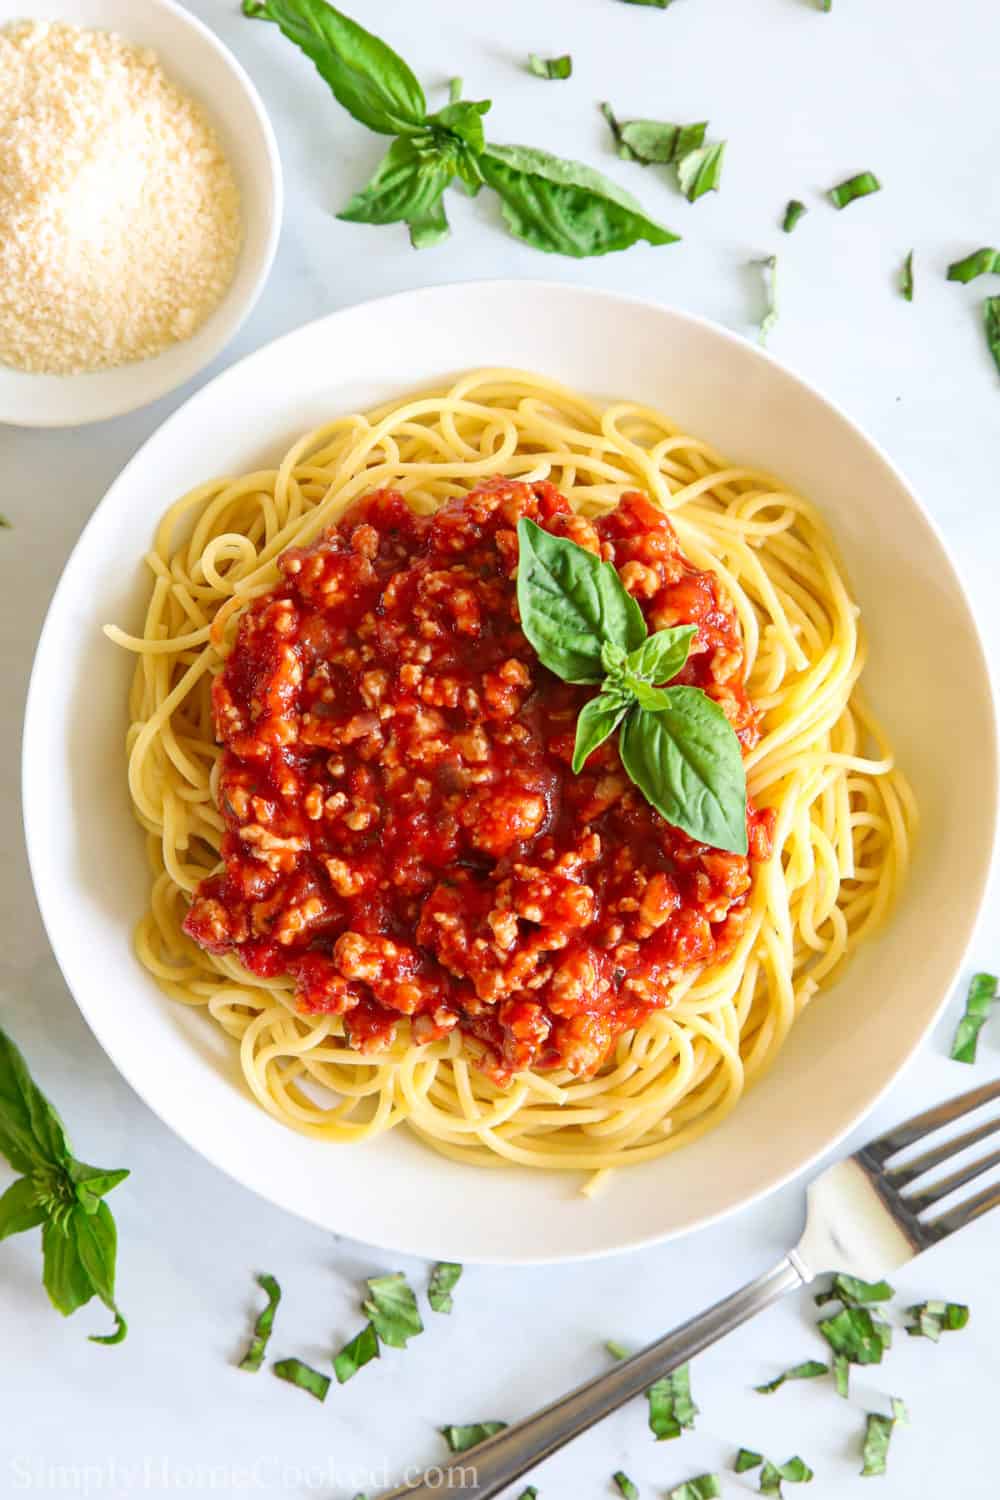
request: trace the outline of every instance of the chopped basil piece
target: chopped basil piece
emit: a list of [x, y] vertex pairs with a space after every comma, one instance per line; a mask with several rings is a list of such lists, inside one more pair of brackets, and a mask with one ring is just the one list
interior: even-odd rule
[[428, 1290], [428, 1300], [432, 1309], [436, 1312], [449, 1315], [453, 1309], [453, 1300], [450, 1294], [456, 1285], [462, 1274], [463, 1268], [460, 1263], [439, 1262], [432, 1269]]
[[331, 1382], [329, 1378], [296, 1358], [289, 1358], [275, 1362], [272, 1366], [273, 1373], [283, 1380], [307, 1392], [321, 1402], [325, 1401]]
[[372, 1324], [368, 1323], [361, 1331], [338, 1352], [333, 1361], [334, 1372], [338, 1383], [343, 1384], [352, 1378], [360, 1368], [372, 1360], [380, 1357], [378, 1336]]
[[833, 1369], [837, 1394], [846, 1400], [849, 1395], [849, 1383], [850, 1363], [844, 1354], [837, 1354], [834, 1359]]
[[624, 1500], [639, 1500], [639, 1489], [623, 1471], [618, 1471], [612, 1476], [613, 1480]]
[[762, 346], [766, 344], [768, 336], [775, 325], [778, 317], [777, 296], [777, 257], [772, 255], [759, 261], [764, 276], [766, 299], [765, 311], [759, 325], [758, 341]]
[[993, 296], [984, 300], [984, 325], [988, 347], [998, 371], [1000, 371], [1000, 296]]
[[913, 253], [911, 249], [904, 260], [900, 275], [900, 288], [902, 296], [909, 302], [913, 301], [914, 292]]
[[826, 12], [828, 13], [832, 11], [832, 0], [818, 0], [818, 7], [822, 12]]
[[798, 1483], [808, 1483], [814, 1478], [813, 1471], [800, 1457], [795, 1456], [778, 1466], [766, 1459], [762, 1468], [759, 1487], [760, 1493], [782, 1496], [781, 1482]]
[[528, 1485], [521, 1493], [517, 1500], [537, 1500], [539, 1492], [537, 1487]]
[[792, 200], [788, 201], [781, 227], [785, 233], [791, 233], [801, 219], [808, 211], [805, 205], [799, 200]]
[[681, 1484], [668, 1492], [666, 1500], [719, 1500], [722, 1494], [721, 1484], [718, 1475], [711, 1473], [706, 1473]]
[[473, 1424], [448, 1426], [440, 1429], [452, 1453], [462, 1453], [474, 1447], [483, 1441], [505, 1429], [508, 1424], [504, 1422], [489, 1421]]
[[779, 1389], [786, 1381], [792, 1380], [816, 1378], [830, 1373], [830, 1368], [827, 1364], [814, 1360], [809, 1360], [791, 1368], [767, 1383], [754, 1387], [758, 1393], [772, 1393]]
[[684, 1364], [666, 1376], [659, 1379], [647, 1390], [648, 1408], [648, 1425], [658, 1441], [679, 1437], [683, 1429], [692, 1429], [698, 1410], [691, 1397], [689, 1364]]
[[908, 1423], [909, 1418], [904, 1403], [897, 1398], [891, 1398], [892, 1415], [888, 1416], [878, 1413], [867, 1413], [862, 1452], [863, 1462], [862, 1477], [885, 1475], [889, 1445], [895, 1425]]
[[414, 1294], [402, 1272], [367, 1280], [370, 1297], [364, 1301], [363, 1308], [380, 1340], [391, 1347], [406, 1348], [408, 1339], [424, 1331]]
[[734, 1461], [733, 1468], [736, 1473], [746, 1472], [760, 1466], [763, 1462], [763, 1455], [752, 1450], [740, 1448]]
[[925, 1336], [936, 1342], [940, 1339], [942, 1331], [956, 1331], [965, 1327], [969, 1320], [969, 1309], [966, 1305], [936, 1300], [932, 1300], [911, 1306], [907, 1310], [907, 1315], [915, 1321], [907, 1325], [906, 1332], [912, 1336]]
[[624, 0], [624, 3], [652, 8], [666, 9], [672, 0]]
[[874, 1283], [870, 1283], [846, 1274], [838, 1273], [833, 1278], [829, 1288], [816, 1294], [814, 1300], [818, 1307], [831, 1300], [839, 1300], [847, 1307], [853, 1307], [865, 1304], [889, 1301], [895, 1296], [895, 1290], [884, 1280]]
[[456, 103], [461, 100], [463, 88], [463, 78], [455, 76], [449, 81], [449, 103]]
[[621, 122], [615, 116], [609, 104], [603, 102], [601, 109], [614, 137], [618, 153], [622, 159], [646, 165], [676, 165], [680, 159], [703, 145], [708, 121], [682, 125], [648, 119], [637, 119]]
[[1000, 274], [1000, 250], [984, 247], [974, 252], [962, 259], [949, 265], [947, 273], [947, 280], [967, 283], [984, 274]]
[[863, 1365], [880, 1363], [885, 1349], [888, 1345], [888, 1326], [874, 1319], [867, 1309], [860, 1307], [844, 1307], [836, 1316], [819, 1322], [819, 1331], [827, 1341], [834, 1353], [844, 1356], [849, 1362]]
[[881, 190], [881, 184], [872, 172], [864, 171], [830, 189], [829, 196], [835, 207], [841, 210], [855, 200], [877, 192]]
[[247, 1353], [240, 1363], [239, 1368], [248, 1371], [255, 1372], [260, 1370], [265, 1356], [268, 1341], [272, 1331], [275, 1314], [281, 1298], [280, 1286], [272, 1275], [263, 1273], [256, 1276], [256, 1281], [268, 1297], [268, 1304], [256, 1320], [253, 1338]]
[[965, 1010], [957, 1028], [950, 1055], [952, 1059], [970, 1064], [975, 1062], [979, 1033], [988, 1017], [997, 992], [998, 980], [996, 976], [986, 973], [976, 973], [971, 979], [966, 999]]
[[530, 71], [534, 76], [550, 80], [564, 80], [570, 78], [572, 74], [572, 58], [568, 53], [558, 57], [544, 59], [535, 53], [529, 55], [528, 66]]
[[678, 178], [681, 190], [691, 203], [710, 191], [718, 191], [726, 142], [717, 142], [689, 152], [677, 161]]
[[619, 1342], [614, 1340], [607, 1340], [605, 1346], [606, 1350], [611, 1356], [617, 1360], [623, 1360], [629, 1357], [629, 1350]]

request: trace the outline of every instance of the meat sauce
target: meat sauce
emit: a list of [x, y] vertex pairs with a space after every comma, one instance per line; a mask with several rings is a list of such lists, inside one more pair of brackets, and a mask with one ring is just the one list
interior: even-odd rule
[[668, 1001], [674, 980], [728, 956], [746, 922], [752, 860], [769, 854], [773, 816], [748, 807], [749, 858], [705, 847], [662, 819], [625, 775], [612, 736], [575, 776], [570, 767], [577, 715], [594, 689], [562, 683], [541, 665], [519, 627], [516, 599], [517, 523], [521, 515], [611, 561], [642, 609], [650, 631], [687, 622], [697, 627], [687, 664], [674, 682], [700, 687], [722, 707], [746, 752], [759, 739], [759, 718], [742, 684], [743, 650], [737, 622], [714, 577], [689, 564], [665, 515], [640, 494], [625, 495], [609, 515], [585, 520], [551, 484], [495, 480], [420, 517], [391, 489], [367, 495], [312, 547], [288, 550], [279, 560], [281, 584], [242, 613], [233, 650], [213, 685], [215, 723], [221, 744], [222, 871], [201, 882], [183, 925], [210, 953], [232, 953], [256, 976], [292, 976], [301, 1012], [342, 1014], [349, 1042], [365, 1050], [384, 1045], [403, 1016], [419, 1043], [462, 1029], [482, 1065], [500, 1083], [526, 1066], [593, 1072], [619, 1034]]

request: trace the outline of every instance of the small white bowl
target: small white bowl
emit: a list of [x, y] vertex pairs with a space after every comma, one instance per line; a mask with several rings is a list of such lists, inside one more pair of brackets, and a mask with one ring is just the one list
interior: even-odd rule
[[146, 405], [192, 378], [230, 341], [259, 298], [273, 260], [281, 224], [283, 197], [281, 165], [273, 132], [261, 100], [249, 76], [215, 34], [173, 0], [0, 0], [0, 26], [22, 19], [55, 20], [118, 33], [127, 41], [154, 49], [170, 79], [201, 102], [218, 133], [236, 175], [241, 194], [244, 240], [233, 280], [224, 298], [194, 336], [151, 358], [92, 373], [61, 375], [25, 373], [0, 363], [0, 423], [31, 427], [59, 427], [81, 425], [116, 416]]

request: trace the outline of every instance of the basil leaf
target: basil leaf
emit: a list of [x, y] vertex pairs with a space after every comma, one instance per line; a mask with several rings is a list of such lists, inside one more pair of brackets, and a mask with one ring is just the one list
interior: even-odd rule
[[788, 201], [781, 227], [785, 233], [791, 233], [801, 219], [808, 211], [805, 205], [799, 200], [792, 200]]
[[759, 261], [764, 276], [766, 299], [765, 312], [759, 324], [758, 341], [762, 347], [766, 345], [767, 339], [778, 318], [776, 273], [777, 269], [777, 257], [772, 255]]
[[402, 1272], [367, 1280], [370, 1296], [362, 1305], [381, 1341], [392, 1347], [406, 1348], [408, 1339], [422, 1333], [423, 1326], [414, 1294]]
[[885, 1337], [867, 1309], [860, 1307], [845, 1307], [836, 1316], [819, 1322], [819, 1330], [835, 1354], [843, 1355], [850, 1363], [862, 1365], [880, 1363], [887, 1344]]
[[987, 973], [977, 973], [972, 976], [967, 993], [964, 1013], [957, 1028], [950, 1055], [952, 1059], [970, 1064], [975, 1062], [979, 1034], [988, 1017], [997, 992], [998, 977]]
[[338, 1383], [343, 1384], [349, 1380], [367, 1363], [380, 1357], [378, 1337], [372, 1324], [368, 1323], [355, 1338], [348, 1342], [333, 1359], [333, 1367]]
[[433, 1267], [428, 1288], [428, 1300], [432, 1309], [436, 1312], [449, 1315], [453, 1309], [453, 1300], [450, 1294], [456, 1285], [462, 1274], [463, 1268], [459, 1263], [440, 1262]]
[[925, 1336], [936, 1342], [940, 1339], [942, 1331], [956, 1331], [965, 1327], [969, 1320], [969, 1309], [966, 1305], [940, 1301], [928, 1301], [908, 1307], [907, 1313], [914, 1321], [907, 1325], [906, 1332], [912, 1336]]
[[391, 146], [367, 186], [354, 196], [337, 217], [344, 221], [379, 225], [412, 220], [420, 222], [433, 210], [454, 175], [454, 159], [433, 148], [422, 148], [411, 139], [400, 137]]
[[654, 687], [643, 681], [628, 674], [624, 679], [627, 689], [633, 696], [640, 708], [654, 714], [670, 707], [670, 701], [665, 691]]
[[618, 726], [630, 707], [630, 700], [619, 692], [602, 692], [585, 704], [578, 717], [572, 763], [573, 773], [579, 774], [590, 754], [608, 739]]
[[739, 741], [720, 707], [696, 687], [676, 687], [665, 690], [668, 707], [652, 714], [639, 707], [626, 717], [619, 739], [619, 753], [627, 773], [662, 817], [696, 840], [722, 850], [746, 855], [748, 846], [746, 824], [746, 778]]
[[411, 217], [407, 220], [412, 248], [419, 249], [431, 247], [449, 236], [450, 229], [442, 199], [439, 198], [436, 204], [429, 207], [423, 215]]
[[828, 195], [836, 208], [842, 209], [855, 200], [882, 190], [881, 184], [872, 172], [866, 170], [832, 188]]
[[836, 1354], [833, 1365], [836, 1391], [839, 1396], [845, 1399], [849, 1398], [849, 1383], [850, 1363], [844, 1354]]
[[40, 1165], [65, 1167], [71, 1159], [64, 1128], [59, 1116], [30, 1076], [24, 1057], [10, 1037], [0, 1027], [0, 1152], [17, 1172], [27, 1175]]
[[710, 191], [718, 191], [726, 142], [719, 142], [690, 151], [677, 160], [678, 177], [681, 190], [691, 203]]
[[46, 1219], [42, 1234], [43, 1260], [43, 1283], [53, 1304], [64, 1316], [68, 1316], [93, 1298], [95, 1289], [80, 1256], [77, 1239], [68, 1215]]
[[409, 67], [388, 45], [323, 0], [251, 0], [250, 9], [244, 0], [244, 13], [275, 22], [285, 36], [310, 58], [340, 104], [358, 121], [379, 134], [406, 135], [423, 127], [426, 113], [426, 101], [421, 86]]
[[962, 259], [949, 265], [947, 273], [947, 280], [967, 283], [984, 274], [1000, 274], [1000, 250], [984, 247], [974, 252]]
[[288, 1358], [275, 1362], [271, 1367], [274, 1374], [279, 1378], [307, 1392], [321, 1402], [325, 1401], [331, 1383], [330, 1378], [296, 1358]]
[[507, 1428], [507, 1422], [487, 1421], [485, 1422], [463, 1425], [451, 1425], [440, 1429], [452, 1453], [461, 1453], [467, 1451], [488, 1438]]
[[476, 101], [453, 101], [429, 118], [428, 124], [432, 127], [436, 126], [463, 143], [476, 155], [480, 154], [486, 145], [482, 118], [491, 108], [492, 100]]
[[733, 1468], [736, 1473], [742, 1473], [760, 1466], [764, 1462], [762, 1454], [741, 1447], [738, 1452], [734, 1461]]
[[988, 347], [998, 371], [1000, 371], [1000, 296], [985, 298], [983, 311], [984, 315], [984, 325]]
[[885, 1279], [874, 1283], [866, 1282], [856, 1277], [843, 1273], [837, 1273], [833, 1277], [830, 1285], [827, 1289], [816, 1294], [814, 1300], [818, 1307], [832, 1300], [839, 1300], [847, 1307], [890, 1301], [895, 1295], [895, 1291]]
[[647, 1390], [648, 1410], [648, 1425], [658, 1441], [680, 1437], [683, 1429], [692, 1429], [698, 1410], [691, 1396], [690, 1383], [690, 1365], [685, 1363], [666, 1376], [659, 1379]]
[[639, 1490], [630, 1478], [622, 1471], [617, 1471], [612, 1476], [613, 1480], [624, 1500], [639, 1500]]
[[533, 53], [529, 55], [528, 63], [529, 71], [536, 77], [551, 80], [564, 80], [570, 78], [572, 74], [572, 57], [568, 54], [553, 58], [545, 59]]
[[239, 1364], [240, 1369], [251, 1372], [259, 1371], [263, 1363], [269, 1339], [272, 1333], [275, 1314], [281, 1299], [281, 1289], [275, 1278], [266, 1272], [256, 1276], [257, 1283], [267, 1295], [268, 1301], [267, 1305], [257, 1318], [254, 1329], [254, 1336], [246, 1354]]
[[814, 1477], [813, 1472], [803, 1460], [795, 1456], [779, 1466], [765, 1459], [760, 1478], [759, 1493], [781, 1495], [781, 1482], [801, 1483], [811, 1481]]
[[640, 607], [623, 585], [614, 567], [566, 538], [554, 536], [523, 516], [517, 526], [518, 543], [517, 598], [522, 630], [544, 665], [566, 682], [597, 683], [605, 676], [601, 653], [602, 644], [608, 640], [628, 651], [635, 650], [646, 636], [646, 626]]
[[646, 165], [676, 163], [678, 159], [703, 145], [708, 122], [700, 122], [684, 125], [641, 118], [620, 123], [608, 103], [603, 103], [601, 109], [614, 137], [618, 154], [623, 159]]
[[670, 681], [683, 667], [688, 659], [691, 643], [697, 632], [697, 627], [693, 625], [667, 627], [650, 636], [627, 657], [626, 665], [630, 673], [653, 684], [662, 684]]
[[74, 1234], [80, 1262], [89, 1278], [92, 1288], [116, 1318], [116, 1330], [110, 1335], [90, 1336], [90, 1341], [105, 1344], [116, 1344], [123, 1341], [127, 1333], [127, 1324], [115, 1302], [115, 1286], [117, 1243], [117, 1232], [114, 1219], [106, 1204], [102, 1200], [94, 1212], [90, 1213], [78, 1205], [72, 1209], [70, 1217], [71, 1230]]
[[722, 1494], [721, 1483], [717, 1474], [706, 1473], [671, 1489], [667, 1494], [666, 1500], [719, 1500]]
[[904, 260], [900, 274], [900, 291], [905, 300], [912, 303], [914, 295], [913, 250], [910, 250]]
[[830, 1374], [830, 1368], [827, 1364], [814, 1360], [809, 1360], [789, 1369], [765, 1384], [753, 1388], [759, 1393], [773, 1393], [789, 1380], [808, 1379]]
[[615, 1340], [606, 1340], [605, 1347], [608, 1353], [616, 1360], [623, 1360], [629, 1357], [629, 1350], [619, 1342]]
[[20, 1177], [0, 1197], [0, 1240], [36, 1227], [45, 1221], [47, 1216], [46, 1209], [38, 1200], [36, 1184], [29, 1177]]
[[543, 252], [565, 254], [575, 258], [597, 256], [626, 249], [642, 239], [653, 245], [673, 244], [679, 237], [647, 217], [637, 199], [593, 169], [579, 162], [564, 160], [532, 147], [490, 145], [478, 162], [485, 180], [501, 196], [504, 221], [515, 236]]
[[862, 1450], [863, 1466], [861, 1473], [863, 1477], [879, 1476], [885, 1474], [887, 1467], [887, 1458], [890, 1441], [895, 1424], [895, 1418], [876, 1413], [868, 1413], [866, 1417], [866, 1427]]
[[74, 1186], [76, 1199], [88, 1214], [96, 1212], [100, 1200], [117, 1185], [129, 1176], [128, 1169], [105, 1170], [71, 1159], [67, 1168], [68, 1175]]

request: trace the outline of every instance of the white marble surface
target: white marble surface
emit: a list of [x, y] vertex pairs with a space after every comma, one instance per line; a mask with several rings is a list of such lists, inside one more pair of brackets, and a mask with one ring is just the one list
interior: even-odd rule
[[[761, 310], [758, 276], [747, 262], [775, 250], [780, 253], [781, 315], [771, 349], [848, 409], [907, 471], [956, 551], [995, 662], [1000, 660], [995, 578], [999, 548], [1000, 388], [978, 324], [984, 283], [964, 288], [943, 280], [949, 260], [997, 237], [996, 12], [989, 0], [946, 7], [903, 0], [837, 0], [827, 16], [806, 0], [681, 0], [665, 13], [605, 0], [505, 0], [501, 7], [436, 0], [368, 0], [363, 18], [399, 48], [430, 87], [461, 73], [470, 97], [493, 96], [491, 133], [586, 158], [638, 192], [651, 212], [684, 233], [684, 243], [581, 263], [543, 257], [504, 236], [489, 201], [452, 197], [453, 238], [435, 250], [414, 254], [402, 230], [347, 226], [331, 216], [374, 165], [382, 144], [339, 111], [308, 67], [270, 28], [240, 18], [235, 0], [189, 0], [253, 72], [273, 117], [287, 173], [288, 214], [275, 271], [255, 315], [219, 366], [315, 315], [360, 299], [421, 284], [493, 275], [561, 277], [670, 302], [749, 333]], [[113, 1196], [121, 1237], [119, 1291], [133, 1334], [116, 1350], [85, 1341], [105, 1320], [91, 1308], [64, 1322], [46, 1306], [35, 1234], [0, 1246], [0, 1493], [350, 1495], [442, 1453], [437, 1424], [519, 1416], [605, 1363], [604, 1337], [637, 1341], [674, 1323], [775, 1260], [797, 1230], [802, 1190], [794, 1186], [722, 1226], [632, 1257], [566, 1268], [467, 1271], [451, 1320], [429, 1315], [427, 1333], [318, 1405], [264, 1373], [254, 1379], [235, 1370], [255, 1304], [253, 1270], [271, 1268], [286, 1287], [274, 1348], [321, 1364], [355, 1326], [359, 1280], [396, 1264], [393, 1258], [323, 1234], [251, 1197], [173, 1139], [116, 1075], [91, 1038], [59, 976], [37, 917], [23, 852], [16, 793], [17, 733], [32, 652], [50, 594], [73, 542], [111, 478], [190, 388], [122, 420], [71, 433], [0, 430], [0, 495], [15, 529], [0, 536], [0, 653], [4, 699], [0, 975], [2, 1012], [89, 1160], [131, 1166], [133, 1178]], [[850, 1405], [812, 1382], [763, 1399], [749, 1388], [786, 1364], [820, 1353], [807, 1300], [777, 1309], [696, 1362], [697, 1430], [676, 1443], [653, 1444], [640, 1402], [551, 1461], [533, 1476], [545, 1500], [611, 1496], [610, 1473], [624, 1467], [649, 1497], [704, 1469], [722, 1468], [743, 1443], [782, 1459], [798, 1451], [815, 1467], [814, 1500], [856, 1490], [862, 1411], [905, 1396], [914, 1424], [895, 1436], [885, 1500], [941, 1495], [994, 1498], [1000, 1326], [994, 1218], [934, 1252], [897, 1279], [908, 1300], [944, 1294], [973, 1304], [970, 1328], [938, 1345], [903, 1338], [884, 1367], [859, 1373]], [[722, 193], [690, 207], [657, 172], [615, 162], [595, 103], [606, 97], [622, 115], [711, 120], [713, 134], [730, 140]], [[945, 1056], [955, 1006], [876, 1115], [884, 1124], [973, 1081]], [[885, 192], [838, 215], [819, 198], [822, 189], [865, 167], [882, 176]], [[528, 51], [574, 53], [574, 79], [549, 85], [519, 66]], [[987, 905], [972, 963], [997, 964], [997, 894]], [[898, 263], [915, 248], [917, 300], [909, 307], [894, 290]], [[776, 226], [790, 196], [805, 198], [811, 212], [789, 239]], [[997, 1073], [999, 1034], [994, 1023], [976, 1079]], [[728, 1477], [726, 1495], [752, 1492], [752, 1476]], [[919, 674], [920, 642], [904, 669]]]

